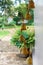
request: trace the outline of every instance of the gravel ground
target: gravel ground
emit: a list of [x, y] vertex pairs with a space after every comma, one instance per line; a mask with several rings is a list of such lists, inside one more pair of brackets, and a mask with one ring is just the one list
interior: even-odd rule
[[26, 59], [25, 58], [21, 58], [16, 55], [19, 54], [19, 49], [15, 46], [10, 45], [10, 43], [5, 41], [0, 41], [0, 65], [26, 65], [26, 61], [25, 63]]
[[26, 65], [26, 64], [25, 60], [27, 59], [22, 58], [18, 58], [20, 57], [16, 56], [16, 53], [12, 52], [0, 52], [0, 65]]
[[[6, 36], [4, 38], [0, 39], [0, 65], [28, 65], [26, 64], [26, 58], [21, 58], [16, 55], [20, 53], [19, 49], [15, 46], [10, 44], [10, 41], [12, 34], [14, 34], [14, 32], [15, 30], [14, 29], [10, 30], [8, 29], [8, 31], [10, 31], [10, 34], [8, 36]], [[6, 29], [7, 30], [7, 29]]]

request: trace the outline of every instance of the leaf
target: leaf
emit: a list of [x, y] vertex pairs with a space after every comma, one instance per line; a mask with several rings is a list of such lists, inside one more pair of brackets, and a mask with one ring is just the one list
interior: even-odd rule
[[21, 34], [23, 35], [25, 39], [28, 39], [29, 37], [28, 33], [25, 31], [24, 30]]

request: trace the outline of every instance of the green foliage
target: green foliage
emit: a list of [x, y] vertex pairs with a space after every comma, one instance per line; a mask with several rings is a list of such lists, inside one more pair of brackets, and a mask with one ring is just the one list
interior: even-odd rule
[[32, 17], [32, 19], [28, 20], [28, 24], [30, 25], [34, 25], [34, 10], [31, 9], [29, 10]]
[[13, 26], [17, 23], [13, 20], [9, 23], [8, 24], [8, 25]]
[[19, 12], [17, 13], [21, 12], [25, 19], [26, 10], [27, 12], [26, 8], [26, 4], [20, 4], [19, 6], [14, 9], [17, 11]]
[[9, 24], [7, 20], [8, 18], [9, 17], [2, 15], [4, 16], [0, 17], [0, 28], [7, 28], [11, 27], [11, 29], [13, 25], [13, 29], [16, 23], [13, 19]]
[[[17, 17], [14, 18], [15, 21], [15, 18], [17, 18], [16, 21], [18, 21], [22, 19], [22, 16], [24, 18], [26, 17], [26, 13], [27, 13], [27, 4], [21, 4], [19, 6], [15, 8], [15, 11], [18, 12], [18, 14]], [[32, 9], [29, 10], [29, 12], [32, 18], [31, 20], [28, 20], [28, 22], [27, 25], [34, 25], [34, 10]], [[18, 19], [18, 20], [17, 20]]]
[[17, 22], [21, 20], [20, 19], [18, 16], [16, 16], [12, 19]]
[[26, 41], [26, 47], [29, 48], [30, 48], [30, 45], [34, 46], [35, 42], [35, 40], [34, 36], [35, 36], [34, 32], [35, 31], [31, 32], [29, 30], [21, 32], [20, 30], [16, 30], [16, 31], [11, 40], [11, 44], [15, 45], [20, 48], [21, 47], [25, 46], [24, 45], [24, 42], [21, 42], [20, 39], [20, 35], [23, 35]]
[[25, 31], [22, 31], [21, 35], [23, 35], [26, 40], [29, 38], [29, 34]]
[[[21, 0], [16, 0], [15, 0], [15, 4], [18, 2], [16, 1], [20, 2], [18, 3], [21, 4]], [[28, 0], [24, 0], [26, 4], [28, 1]]]
[[0, 17], [0, 26], [1, 28], [4, 23], [3, 17]]
[[[4, 11], [6, 15], [7, 12], [7, 15], [11, 15], [15, 13], [14, 12], [13, 9], [11, 9], [14, 4], [13, 5], [13, 1], [9, 0], [1, 0], [0, 2], [1, 4], [0, 5], [2, 13]], [[12, 12], [13, 12], [13, 13], [12, 14]]]
[[13, 6], [13, 2], [10, 0], [2, 0], [0, 1], [1, 5], [0, 6], [4, 9], [7, 7], [11, 6], [12, 4]]
[[0, 17], [0, 27], [2, 27], [3, 28], [7, 22], [7, 16], [4, 15]]
[[17, 34], [14, 34], [11, 40], [11, 42], [12, 44], [18, 46], [16, 47], [20, 47], [20, 43], [19, 38], [20, 37], [18, 33], [17, 35], [18, 32], [19, 31], [15, 32]]

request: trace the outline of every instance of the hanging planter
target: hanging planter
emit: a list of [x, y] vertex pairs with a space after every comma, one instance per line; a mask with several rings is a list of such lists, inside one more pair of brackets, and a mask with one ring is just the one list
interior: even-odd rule
[[26, 57], [29, 56], [30, 52], [31, 51], [27, 49], [29, 48], [23, 47], [21, 48], [20, 49], [20, 53], [21, 55]]
[[26, 24], [24, 22], [21, 27], [21, 31], [24, 30], [26, 30]]
[[25, 39], [23, 35], [20, 35], [20, 41], [23, 42], [25, 41]]
[[32, 18], [29, 12], [27, 12], [26, 15], [25, 19], [28, 20], [32, 19]]
[[32, 9], [30, 8], [35, 8], [35, 6], [33, 0], [30, 0], [28, 6], [28, 8]]
[[29, 56], [26, 60], [26, 62], [28, 65], [32, 65], [32, 58]]

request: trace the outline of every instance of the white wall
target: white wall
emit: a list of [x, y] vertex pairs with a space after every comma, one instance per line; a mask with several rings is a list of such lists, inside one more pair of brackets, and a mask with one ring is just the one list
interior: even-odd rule
[[43, 5], [43, 0], [34, 0], [35, 4], [39, 5]]
[[39, 2], [40, 5], [35, 7], [35, 12], [34, 13], [35, 19], [34, 17], [35, 29], [35, 41], [36, 39], [35, 44], [35, 51], [33, 55], [33, 65], [43, 65], [43, 6], [39, 6], [42, 5], [43, 1], [42, 3], [42, 0], [40, 2], [40, 0], [37, 2], [37, 6]]

